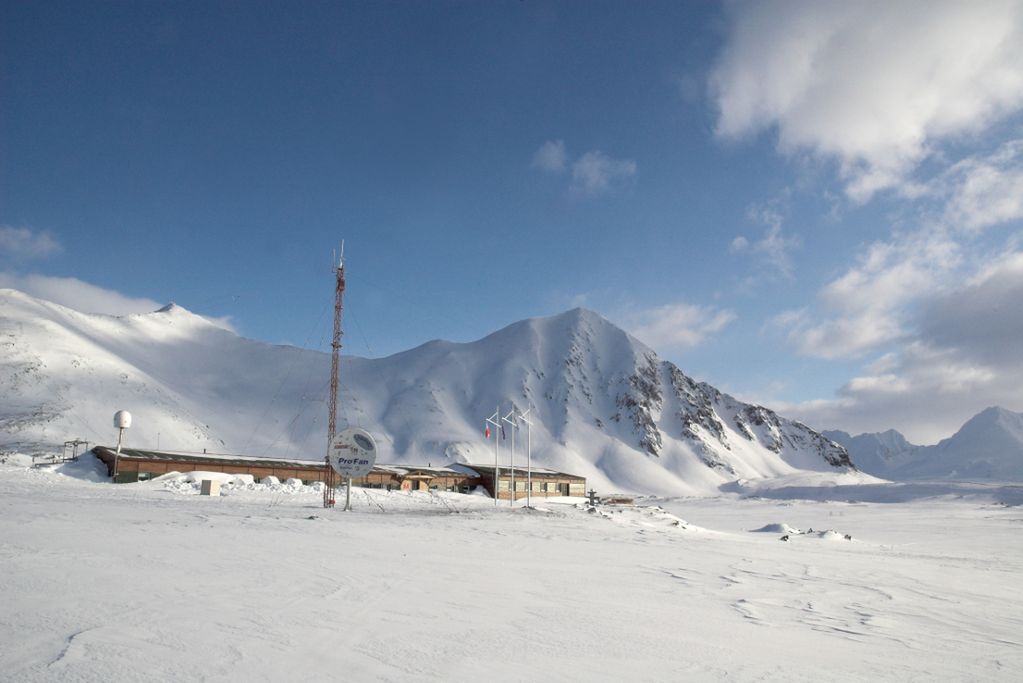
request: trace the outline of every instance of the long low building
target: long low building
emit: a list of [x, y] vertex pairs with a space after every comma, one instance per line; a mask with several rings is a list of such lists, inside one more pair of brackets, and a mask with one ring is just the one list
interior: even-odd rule
[[[527, 496], [527, 481], [532, 481], [532, 497], [585, 496], [585, 478], [542, 468], [532, 468], [531, 475], [523, 468], [501, 468], [497, 477], [494, 465], [470, 465], [454, 464], [446, 467], [403, 465], [376, 465], [367, 475], [353, 480], [353, 485], [368, 488], [410, 491], [447, 491], [469, 493], [481, 485], [490, 495], [503, 499], [521, 499]], [[251, 475], [257, 482], [271, 476], [281, 480], [298, 479], [307, 484], [325, 480], [325, 463], [310, 460], [265, 458], [226, 454], [173, 452], [122, 448], [120, 455], [111, 447], [97, 446], [91, 450], [107, 467], [108, 473], [116, 484], [143, 481], [173, 472], [209, 471], [230, 474]]]

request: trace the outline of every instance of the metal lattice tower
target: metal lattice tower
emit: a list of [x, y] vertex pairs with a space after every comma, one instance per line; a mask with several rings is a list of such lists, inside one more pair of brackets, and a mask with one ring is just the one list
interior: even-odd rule
[[332, 346], [330, 390], [328, 408], [328, 425], [327, 456], [325, 456], [325, 474], [324, 507], [329, 508], [335, 505], [334, 495], [337, 482], [337, 476], [330, 464], [329, 455], [336, 433], [337, 407], [340, 355], [342, 332], [341, 328], [342, 306], [342, 300], [345, 287], [345, 281], [343, 261], [343, 245], [341, 258], [337, 260], [336, 273], [335, 307]]

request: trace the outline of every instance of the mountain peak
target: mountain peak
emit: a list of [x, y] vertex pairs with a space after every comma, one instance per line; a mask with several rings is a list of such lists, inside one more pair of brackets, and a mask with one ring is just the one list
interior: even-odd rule
[[990, 438], [995, 432], [1001, 432], [1023, 441], [1023, 413], [1017, 413], [998, 406], [993, 406], [987, 408], [974, 416], [964, 424], [956, 434], [942, 442], [943, 443], [967, 436], [986, 436]]
[[998, 421], [1019, 419], [1023, 414], [1011, 411], [999, 406], [991, 406], [978, 413], [970, 420]]
[[576, 307], [566, 311], [548, 316], [537, 318], [533, 318], [533, 320], [544, 320], [571, 325], [587, 324], [591, 326], [596, 325], [605, 325], [613, 327], [617, 327], [603, 316], [593, 310], [581, 307]]

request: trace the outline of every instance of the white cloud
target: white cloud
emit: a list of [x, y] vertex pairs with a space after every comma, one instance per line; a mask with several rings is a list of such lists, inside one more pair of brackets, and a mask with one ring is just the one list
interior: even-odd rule
[[931, 344], [944, 348], [954, 349], [966, 359], [1000, 368], [1008, 364], [1017, 364], [1023, 369], [1023, 258], [1023, 252], [1012, 252], [985, 266], [974, 276], [968, 279], [962, 287], [932, 299], [924, 306], [919, 323], [919, 335]]
[[763, 255], [767, 263], [788, 280], [793, 277], [793, 267], [791, 259], [791, 252], [801, 246], [801, 240], [798, 236], [790, 235], [784, 235], [780, 222], [768, 226], [762, 238], [752, 244], [752, 250]]
[[626, 317], [626, 326], [633, 335], [656, 350], [682, 350], [697, 346], [709, 336], [721, 330], [737, 317], [732, 311], [716, 309], [712, 307], [680, 303], [676, 303], [634, 313]]
[[47, 231], [36, 231], [23, 227], [19, 228], [3, 225], [0, 228], [0, 258], [11, 260], [26, 260], [43, 258], [55, 253], [61, 252], [62, 248], [58, 241]]
[[81, 312], [114, 315], [122, 315], [155, 311], [163, 305], [149, 299], [129, 297], [115, 291], [96, 286], [73, 277], [57, 277], [34, 274], [26, 275], [19, 275], [8, 273], [0, 273], [0, 287], [17, 289], [32, 296], [56, 303]]
[[971, 157], [959, 162], [947, 172], [942, 184], [951, 186], [948, 191], [951, 195], [946, 208], [946, 219], [950, 224], [970, 230], [977, 231], [1006, 222], [1023, 218], [1023, 140], [1016, 139], [1005, 144], [993, 154], [986, 157]]
[[550, 140], [543, 143], [533, 155], [532, 167], [554, 174], [560, 174], [570, 169], [570, 179], [569, 192], [578, 197], [590, 197], [602, 194], [622, 185], [636, 176], [638, 169], [636, 162], [628, 159], [615, 159], [599, 150], [588, 151], [570, 164], [565, 144], [562, 140]]
[[[973, 275], [926, 295], [915, 313], [906, 315], [896, 331], [901, 337], [898, 349], [880, 356], [840, 388], [835, 399], [776, 406], [819, 428], [841, 428], [851, 432], [881, 431], [895, 426], [915, 443], [932, 443], [951, 434], [966, 420], [987, 406], [996, 405], [1019, 411], [1023, 410], [1023, 356], [1020, 352], [1023, 323], [1023, 251], [1016, 250], [979, 267]], [[785, 314], [780, 324], [792, 328], [805, 320], [805, 312], [797, 311]], [[849, 335], [865, 334], [862, 330], [848, 329]], [[817, 339], [818, 348], [827, 348]]]
[[856, 265], [824, 288], [821, 294], [822, 299], [833, 307], [847, 311], [889, 310], [934, 291], [961, 262], [961, 247], [941, 231], [922, 230], [918, 232], [900, 236], [888, 242], [879, 241], [871, 245]]
[[963, 260], [961, 247], [942, 230], [922, 230], [871, 244], [856, 264], [821, 290], [819, 299], [829, 314], [816, 317], [804, 309], [796, 314], [789, 312], [775, 317], [772, 326], [784, 331], [790, 343], [805, 355], [831, 359], [858, 357], [882, 345], [908, 337], [906, 318], [910, 309], [917, 303], [935, 296], [949, 287]]
[[[94, 285], [73, 277], [60, 277], [35, 274], [21, 275], [8, 272], [0, 272], [0, 288], [16, 289], [37, 298], [53, 302], [80, 312], [120, 316], [125, 315], [154, 312], [165, 305], [144, 297], [130, 297], [113, 290]], [[230, 316], [216, 318], [203, 316], [210, 322], [227, 330], [236, 331]]]
[[[716, 134], [730, 140], [768, 130], [776, 131], [778, 151], [812, 163], [834, 164], [849, 199], [860, 203], [887, 189], [905, 203], [895, 209], [900, 222], [889, 238], [867, 245], [851, 265], [824, 284], [814, 304], [774, 316], [766, 329], [780, 330], [801, 354], [830, 359], [864, 358], [865, 366], [830, 399], [790, 405], [785, 410], [815, 426], [874, 432], [895, 426], [916, 442], [927, 443], [949, 435], [964, 421], [990, 404], [1023, 411], [1023, 359], [1018, 351], [1023, 329], [1023, 248], [1009, 236], [1006, 256], [991, 257], [995, 228], [1023, 219], [1023, 141], [1008, 119], [1023, 111], [1023, 2], [1012, 0], [980, 2], [907, 0], [903, 2], [806, 3], [789, 0], [737, 1], [727, 43], [710, 80], [719, 111]], [[752, 238], [732, 241], [732, 252], [752, 252]]]
[[904, 332], [896, 316], [883, 311], [868, 310], [852, 316], [823, 320], [813, 320], [805, 311], [800, 315], [792, 315], [790, 311], [777, 316], [771, 321], [774, 326], [787, 329], [787, 340], [804, 355], [828, 359], [858, 358], [866, 351], [904, 336]]
[[634, 161], [613, 159], [602, 152], [594, 150], [586, 153], [572, 164], [571, 171], [572, 182], [571, 189], [578, 194], [587, 195], [596, 195], [607, 191], [614, 186], [635, 176], [637, 172], [637, 166]]
[[749, 240], [743, 236], [736, 236], [730, 244], [730, 252], [735, 253], [743, 252], [749, 248], [750, 244]]
[[916, 191], [909, 177], [920, 162], [932, 154], [936, 142], [974, 133], [1023, 107], [1023, 4], [1015, 0], [964, 2], [957, 0], [920, 0], [805, 3], [792, 0], [737, 1], [728, 41], [711, 77], [711, 90], [719, 110], [717, 134], [730, 139], [775, 128], [782, 153], [806, 152], [836, 161], [850, 198], [864, 202], [876, 192], [891, 187]]
[[803, 242], [798, 235], [786, 235], [783, 230], [784, 218], [791, 195], [791, 190], [787, 189], [774, 198], [762, 205], [753, 205], [747, 209], [747, 218], [751, 221], [766, 226], [763, 236], [759, 239], [753, 240], [741, 235], [734, 238], [730, 244], [729, 251], [734, 254], [747, 252], [757, 256], [762, 264], [766, 267], [762, 273], [747, 278], [746, 285], [751, 285], [762, 279], [773, 279], [779, 276], [792, 281], [794, 272], [791, 253], [800, 247]]
[[567, 166], [567, 156], [565, 144], [562, 140], [551, 140], [543, 143], [540, 147], [534, 154], [532, 162], [532, 166], [548, 172], [557, 173], [563, 172]]
[[891, 372], [856, 376], [841, 388], [834, 399], [792, 404], [771, 404], [819, 429], [840, 428], [853, 434], [882, 431], [895, 427], [915, 444], [931, 444], [954, 433], [966, 420], [987, 407], [997, 405], [1013, 410], [1023, 410], [1023, 365], [1017, 364], [996, 368], [972, 361], [953, 349], [939, 349], [922, 342], [913, 342], [905, 346], [896, 356], [897, 361]]

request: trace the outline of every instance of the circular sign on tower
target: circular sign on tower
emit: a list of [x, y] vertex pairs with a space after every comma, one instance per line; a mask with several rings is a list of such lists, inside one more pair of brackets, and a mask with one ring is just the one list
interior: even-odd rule
[[346, 429], [338, 434], [331, 445], [329, 456], [329, 461], [333, 470], [342, 476], [348, 478], [359, 478], [369, 473], [375, 463], [377, 450], [373, 437], [365, 430], [355, 427]]

